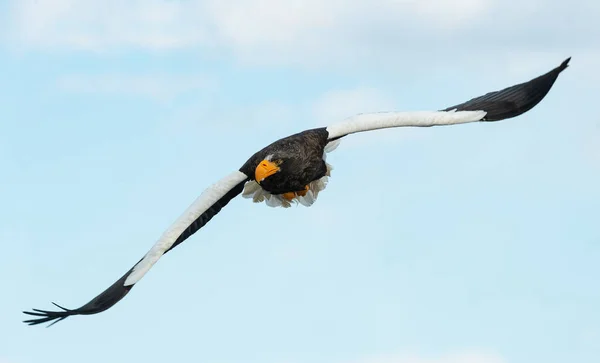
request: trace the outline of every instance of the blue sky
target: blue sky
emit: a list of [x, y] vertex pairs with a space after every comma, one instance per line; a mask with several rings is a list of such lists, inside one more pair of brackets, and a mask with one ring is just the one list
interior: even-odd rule
[[[600, 26], [595, 18], [600, 6], [592, 0], [570, 2], [523, 0], [518, 7], [498, 0], [404, 2], [232, 0], [142, 1], [6, 0], [0, 3], [0, 164], [2, 168], [0, 233], [3, 249], [0, 259], [0, 363], [107, 362], [414, 363], [462, 363], [597, 362], [600, 357], [600, 234], [597, 221], [600, 200], [600, 119], [594, 110], [597, 103]], [[101, 292], [131, 267], [205, 187], [241, 166], [252, 153], [280, 137], [312, 127], [327, 125], [359, 112], [439, 109], [543, 74], [569, 56], [574, 58], [544, 101], [528, 114], [505, 122], [437, 128], [387, 130], [351, 136], [327, 159], [335, 168], [328, 187], [311, 208], [274, 209], [237, 198], [197, 234], [159, 262], [123, 301], [100, 315], [70, 318], [48, 329], [23, 325], [21, 309], [51, 308], [50, 301], [76, 308]]]

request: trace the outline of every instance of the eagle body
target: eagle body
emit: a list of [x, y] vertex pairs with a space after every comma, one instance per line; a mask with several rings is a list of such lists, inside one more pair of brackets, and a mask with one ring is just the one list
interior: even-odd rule
[[528, 81], [498, 91], [490, 92], [462, 103], [437, 111], [397, 112], [381, 112], [356, 115], [327, 127], [316, 128], [297, 133], [274, 142], [252, 155], [241, 168], [222, 178], [204, 190], [198, 198], [171, 224], [142, 258], [114, 283], [87, 303], [76, 309], [68, 309], [55, 304], [61, 310], [55, 311], [35, 309], [23, 313], [34, 317], [23, 322], [32, 325], [47, 323], [53, 324], [70, 316], [97, 314], [110, 308], [122, 299], [162, 256], [183, 242], [203, 227], [233, 199], [240, 194], [256, 203], [264, 202], [270, 207], [290, 207], [292, 201], [309, 207], [315, 202], [319, 193], [326, 187], [332, 168], [326, 161], [326, 155], [337, 147], [341, 139], [351, 134], [378, 129], [400, 127], [426, 127], [467, 123], [499, 121], [519, 116], [533, 108], [547, 95], [561, 72], [567, 68], [570, 57], [549, 72]]
[[289, 192], [296, 192], [305, 190], [306, 185], [325, 176], [327, 172], [326, 162], [323, 158], [325, 146], [328, 142], [328, 133], [325, 128], [316, 128], [291, 135], [276, 141], [254, 154], [239, 170], [248, 175], [254, 175], [254, 171], [262, 160], [282, 160], [280, 171], [262, 181], [258, 181], [264, 190], [274, 195], [280, 195]]

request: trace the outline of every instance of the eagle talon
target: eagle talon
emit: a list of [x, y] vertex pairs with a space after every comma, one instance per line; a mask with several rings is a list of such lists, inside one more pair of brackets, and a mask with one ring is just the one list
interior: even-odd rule
[[306, 185], [304, 190], [303, 191], [299, 191], [295, 193], [299, 196], [303, 196], [302, 197], [306, 196], [307, 193], [309, 189], [309, 187], [310, 186]]
[[294, 192], [290, 192], [284, 193], [283, 192], [282, 197], [289, 201], [291, 201], [296, 198], [300, 196], [304, 197], [307, 193], [309, 189], [309, 187], [307, 184], [304, 189], [305, 190]]
[[282, 194], [282, 197], [289, 201], [291, 201], [296, 197], [296, 193], [294, 192], [287, 192]]

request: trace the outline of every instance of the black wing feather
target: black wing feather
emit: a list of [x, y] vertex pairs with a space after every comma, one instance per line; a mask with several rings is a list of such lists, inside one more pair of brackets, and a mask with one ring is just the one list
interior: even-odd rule
[[499, 91], [491, 92], [479, 97], [474, 98], [466, 102], [445, 109], [442, 111], [449, 111], [454, 109], [458, 111], [475, 111], [482, 110], [488, 112], [482, 121], [496, 121], [515, 117], [528, 111], [538, 104], [546, 95], [552, 87], [558, 76], [562, 71], [566, 69], [571, 58], [569, 57], [559, 66], [545, 74], [526, 82], [509, 87]]
[[[110, 308], [127, 295], [134, 285], [124, 286], [125, 281], [133, 269], [133, 267], [112, 285], [100, 294], [86, 304], [77, 309], [67, 309], [54, 303], [52, 303], [63, 311], [50, 311], [35, 309], [31, 309], [34, 311], [22, 311], [26, 314], [38, 317], [22, 321], [30, 325], [34, 325], [52, 322], [48, 327], [73, 315], [89, 315], [102, 312]], [[217, 201], [194, 221], [176, 240], [173, 244], [165, 253], [171, 250], [191, 236], [209, 222], [224, 207], [234, 198], [241, 193], [247, 180], [238, 184]]]
[[214, 216], [218, 214], [222, 208], [226, 206], [233, 198], [242, 193], [244, 186], [248, 179], [243, 181], [237, 185], [211, 206], [207, 211], [202, 214], [185, 230], [182, 233], [165, 253], [170, 251], [188, 238], [200, 229], [211, 220]]

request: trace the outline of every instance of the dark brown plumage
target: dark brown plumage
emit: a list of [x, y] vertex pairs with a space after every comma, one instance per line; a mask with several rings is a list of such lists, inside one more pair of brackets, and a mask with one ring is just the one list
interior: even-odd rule
[[323, 158], [324, 149], [328, 141], [328, 133], [325, 128], [316, 128], [295, 134], [276, 141], [254, 154], [239, 170], [247, 175], [254, 175], [254, 171], [260, 162], [270, 155], [276, 160], [282, 160], [281, 171], [262, 181], [261, 186], [272, 194], [279, 194], [304, 190], [307, 184], [324, 176], [326, 172], [326, 167]]

